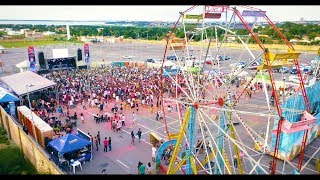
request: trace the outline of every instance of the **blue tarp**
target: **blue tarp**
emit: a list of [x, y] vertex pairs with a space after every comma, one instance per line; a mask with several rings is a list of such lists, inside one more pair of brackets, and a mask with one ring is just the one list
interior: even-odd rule
[[62, 154], [74, 151], [78, 149], [80, 149], [88, 145], [91, 145], [91, 142], [86, 140], [83, 138], [77, 135], [71, 134], [67, 134], [63, 136], [50, 142], [49, 141], [49, 145], [59, 152], [61, 154]]
[[1, 87], [0, 88], [0, 103], [7, 102], [21, 101], [20, 100], [20, 99], [11, 93], [9, 92], [5, 89]]

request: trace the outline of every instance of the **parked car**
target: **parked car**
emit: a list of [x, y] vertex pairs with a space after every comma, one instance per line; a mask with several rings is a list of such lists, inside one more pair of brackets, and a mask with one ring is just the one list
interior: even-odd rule
[[304, 69], [302, 70], [303, 74], [310, 73], [311, 69], [311, 67], [309, 66], [304, 66]]
[[177, 60], [178, 58], [174, 55], [169, 55], [168, 57], [167, 55], [167, 60]]
[[289, 73], [290, 69], [287, 67], [283, 67], [285, 66], [281, 67], [278, 71], [280, 73]]
[[123, 59], [130, 60], [134, 58], [134, 56], [122, 56]]
[[207, 64], [213, 64], [213, 62], [214, 62], [212, 58], [207, 58], [205, 62]]
[[161, 63], [163, 62], [159, 59], [149, 58], [145, 61], [147, 62], [154, 63]]
[[230, 57], [226, 56], [222, 56], [220, 55], [219, 57], [219, 61], [223, 61], [230, 60]]
[[[299, 84], [300, 83], [299, 79], [297, 75], [290, 75], [288, 79], [289, 82], [295, 83]], [[304, 82], [305, 84], [309, 84], [309, 80], [307, 78]]]
[[236, 68], [243, 69], [246, 65], [246, 63], [242, 61], [241, 62], [235, 63], [229, 65], [231, 69], [232, 68]]
[[[297, 70], [295, 66], [293, 67], [292, 68], [290, 72], [290, 74], [297, 74]], [[303, 74], [304, 68], [304, 66], [300, 66], [300, 70]]]
[[255, 70], [258, 68], [259, 64], [257, 62], [254, 62], [246, 69]]

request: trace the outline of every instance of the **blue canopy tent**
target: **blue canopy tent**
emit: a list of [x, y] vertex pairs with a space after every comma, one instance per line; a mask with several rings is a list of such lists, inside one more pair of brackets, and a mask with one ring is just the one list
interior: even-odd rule
[[11, 102], [20, 101], [20, 99], [11, 93], [7, 91], [7, 90], [2, 87], [0, 87], [0, 103]]
[[[51, 147], [56, 151], [59, 158], [63, 156], [65, 154], [69, 153], [74, 154], [70, 156], [74, 161], [79, 160], [84, 161], [82, 160], [89, 161], [90, 161], [92, 156], [91, 148], [87, 147], [91, 145], [91, 142], [83, 138], [78, 135], [69, 133], [61, 137], [51, 141], [47, 145]], [[74, 157], [76, 153], [73, 152], [79, 152], [76, 154], [81, 154], [83, 155], [79, 156]]]
[[1, 87], [0, 88], [0, 103], [6, 112], [12, 116], [15, 116], [16, 114], [16, 106], [19, 105], [20, 99], [13, 94], [9, 92], [5, 88]]

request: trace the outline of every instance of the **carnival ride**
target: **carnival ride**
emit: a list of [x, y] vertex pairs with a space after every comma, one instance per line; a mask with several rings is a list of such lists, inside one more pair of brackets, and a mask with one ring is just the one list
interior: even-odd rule
[[[306, 88], [300, 70], [298, 60], [300, 53], [296, 52], [294, 48], [286, 38], [268, 17], [266, 12], [256, 8], [245, 6], [215, 6], [193, 6], [180, 14], [179, 18], [172, 29], [167, 35], [167, 42], [163, 58], [161, 72], [161, 82], [162, 112], [168, 140], [158, 148], [157, 165], [162, 167], [167, 174], [183, 173], [188, 174], [270, 174], [280, 173], [284, 174], [303, 173], [309, 162], [319, 153], [320, 147], [306, 160], [304, 155], [307, 144], [319, 136], [320, 122], [319, 104], [320, 100], [316, 93], [320, 91], [320, 84], [317, 80], [314, 85]], [[299, 86], [296, 93], [290, 96], [280, 95], [278, 90], [280, 82], [276, 81], [272, 69], [281, 67], [284, 65], [295, 65], [298, 70]], [[288, 47], [288, 52], [270, 52], [254, 31], [255, 25], [259, 19], [265, 19], [271, 27]], [[234, 37], [240, 46], [240, 53], [232, 53], [231, 59], [240, 62], [246, 59], [243, 67], [237, 67], [231, 70], [228, 66], [229, 62], [217, 59], [221, 54], [227, 55], [229, 50], [227, 41], [227, 37]], [[179, 71], [168, 73], [168, 68], [164, 66], [168, 53], [174, 53]], [[253, 63], [259, 63], [257, 70], [249, 77], [240, 80], [239, 75]], [[173, 128], [167, 121], [169, 117], [173, 119], [179, 119], [180, 129]], [[247, 44], [251, 37], [260, 50], [252, 52]], [[161, 162], [162, 157], [169, 148], [169, 163], [166, 168]], [[217, 63], [207, 64], [203, 63], [208, 57]], [[245, 29], [247, 34], [238, 34], [235, 28], [240, 29]], [[224, 18], [226, 19], [224, 23], [217, 24], [214, 20]], [[298, 163], [294, 163], [292, 159], [300, 153]], [[195, 39], [200, 40], [198, 46], [192, 45]], [[253, 92], [256, 87], [261, 86], [261, 91]], [[269, 79], [265, 78], [263, 72], [267, 73]], [[175, 107], [175, 111], [170, 113], [171, 107]], [[183, 32], [183, 39], [177, 36]], [[282, 169], [276, 166], [282, 163]], [[279, 162], [278, 158], [284, 160]]]

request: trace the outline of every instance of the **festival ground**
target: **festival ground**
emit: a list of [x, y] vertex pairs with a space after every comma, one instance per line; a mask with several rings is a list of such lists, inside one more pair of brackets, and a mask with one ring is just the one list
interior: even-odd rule
[[[100, 131], [101, 135], [101, 144], [97, 152], [94, 144], [93, 153], [93, 160], [87, 163], [82, 166], [83, 170], [76, 169], [76, 174], [101, 174], [105, 168], [107, 174], [137, 174], [137, 167], [139, 160], [145, 164], [151, 162], [151, 155], [150, 132], [155, 131], [162, 139], [167, 137], [164, 123], [155, 120], [155, 109], [152, 115], [148, 108], [140, 108], [134, 125], [131, 120], [132, 114], [132, 109], [125, 109], [123, 112], [126, 118], [126, 126], [122, 128], [122, 132], [113, 132], [110, 127], [110, 123], [104, 122], [98, 124], [93, 120], [93, 115], [99, 112], [99, 108], [88, 108], [84, 111], [81, 105], [79, 105], [70, 111], [70, 115], [76, 111], [78, 115], [82, 112], [85, 118], [85, 122], [83, 125], [78, 119], [78, 128], [94, 136]], [[124, 61], [123, 56], [131, 55], [136, 56], [131, 60], [125, 61], [145, 61], [147, 57], [162, 58], [163, 54], [164, 46], [155, 44], [123, 43], [109, 44], [105, 44], [96, 44], [90, 45], [92, 61], [100, 61], [103, 59], [108, 65], [114, 61]], [[27, 58], [26, 52], [26, 48], [15, 48], [8, 49], [8, 53], [0, 56], [0, 58], [5, 64], [3, 76], [18, 72], [16, 70], [12, 71], [13, 65], [18, 63]], [[266, 104], [262, 105], [261, 101], [265, 100], [264, 94], [260, 92], [253, 94], [252, 99], [241, 98], [237, 110], [259, 112], [263, 113], [267, 111]], [[267, 122], [265, 117], [259, 117], [246, 114], [240, 114], [243, 120], [258, 132], [260, 127], [266, 127]], [[166, 113], [170, 133], [177, 132], [180, 128], [180, 123], [176, 117], [175, 108], [172, 113]], [[320, 145], [319, 137], [311, 143], [307, 147], [304, 164], [307, 158], [311, 156]], [[277, 174], [292, 174], [293, 170], [289, 165], [283, 166], [283, 161], [278, 160], [277, 165]], [[253, 148], [253, 143], [246, 131], [242, 126], [237, 126], [237, 130], [245, 141], [244, 144]], [[142, 131], [142, 140], [140, 143], [136, 141], [135, 145], [131, 145], [131, 131], [137, 132], [140, 127]], [[106, 137], [112, 137], [112, 152], [103, 152], [103, 148], [102, 141]], [[313, 158], [309, 164], [303, 169], [302, 174], [316, 174], [314, 162]], [[259, 164], [268, 172], [269, 164], [273, 157], [267, 155], [263, 155], [267, 157]], [[51, 48], [59, 48], [61, 47], [46, 46], [37, 48], [44, 50], [46, 57], [51, 57]], [[316, 55], [310, 54], [301, 54], [301, 62], [308, 62]], [[114, 104], [114, 100], [105, 107], [103, 113], [111, 113], [111, 108]], [[68, 45], [69, 54], [75, 54], [77, 47], [76, 45]], [[240, 53], [240, 50], [232, 49], [228, 55], [231, 57], [236, 54]], [[229, 64], [238, 61], [231, 58], [230, 62], [225, 62], [224, 67], [227, 71]], [[251, 163], [244, 158], [244, 169], [245, 173], [250, 173], [246, 168], [246, 164]], [[281, 74], [275, 74], [276, 80], [281, 81]], [[250, 152], [251, 156], [258, 158], [258, 153], [256, 157], [254, 152]], [[297, 164], [299, 158], [296, 158], [291, 162]], [[244, 56], [244, 59], [249, 58]], [[259, 53], [254, 51], [253, 53]]]

